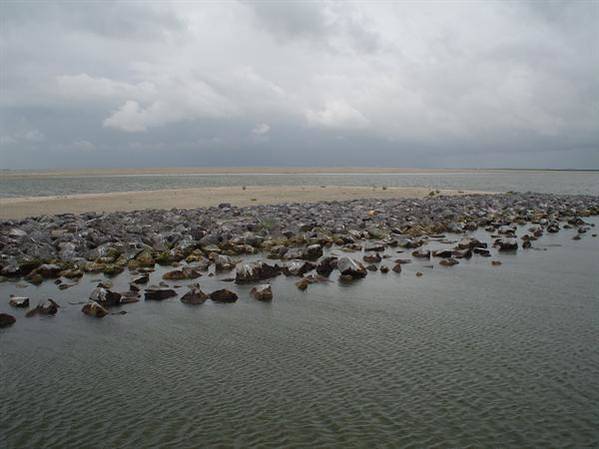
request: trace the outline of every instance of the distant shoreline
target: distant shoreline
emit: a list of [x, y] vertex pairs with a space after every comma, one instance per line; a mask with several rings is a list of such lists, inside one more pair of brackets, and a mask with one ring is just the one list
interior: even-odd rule
[[[237, 186], [209, 187], [120, 192], [80, 194], [57, 196], [5, 198], [0, 198], [0, 219], [20, 219], [34, 216], [70, 213], [127, 211], [146, 209], [189, 209], [214, 206], [220, 203], [230, 203], [240, 207], [260, 204], [299, 203], [373, 198], [382, 199], [415, 197], [420, 198], [427, 196], [433, 189], [417, 187], [399, 187], [377, 188], [362, 186], [249, 186], [244, 188]], [[472, 193], [489, 194], [493, 192], [450, 190], [441, 190], [440, 193], [446, 195], [456, 195]]]
[[554, 169], [532, 168], [523, 169], [517, 168], [497, 168], [493, 169], [483, 168], [404, 168], [382, 167], [163, 167], [161, 168], [106, 168], [72, 169], [0, 169], [0, 177], [58, 177], [91, 176], [164, 175], [188, 175], [249, 174], [350, 174], [355, 173], [378, 174], [399, 174], [404, 173], [408, 174], [437, 173], [441, 174], [452, 173], [491, 173], [514, 172], [563, 172], [596, 173], [599, 169]]

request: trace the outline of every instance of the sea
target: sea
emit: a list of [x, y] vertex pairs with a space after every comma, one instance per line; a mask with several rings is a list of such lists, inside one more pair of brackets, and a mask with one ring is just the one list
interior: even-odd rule
[[599, 195], [599, 171], [492, 170], [492, 171], [374, 173], [357, 171], [346, 173], [228, 173], [190, 174], [172, 173], [112, 174], [63, 174], [59, 176], [41, 173], [33, 176], [28, 171], [0, 171], [0, 197], [49, 196], [78, 194], [206, 187], [241, 186], [278, 186], [282, 185], [408, 187], [426, 187], [434, 189], [455, 189], [496, 192], [515, 191], [525, 191], [567, 194], [590, 194]]
[[[230, 272], [198, 278], [203, 291], [229, 287], [241, 296], [235, 304], [184, 305], [176, 298], [159, 302], [142, 300], [113, 310], [128, 313], [96, 319], [80, 313], [83, 302], [103, 275], [85, 275], [78, 284], [62, 292], [50, 281], [38, 286], [14, 282], [0, 282], [0, 311], [16, 315], [16, 324], [0, 331], [0, 448], [493, 448], [599, 448], [599, 239], [591, 236], [599, 228], [599, 217], [586, 219], [596, 226], [580, 240], [573, 240], [575, 229], [546, 235], [529, 250], [493, 255], [499, 266], [477, 256], [449, 268], [427, 260], [404, 265], [401, 274], [370, 272], [366, 278], [347, 285], [339, 283], [334, 272], [330, 282], [310, 285], [306, 291], [297, 290], [292, 279], [280, 276], [272, 281], [274, 300], [268, 304], [251, 299], [248, 287], [225, 282]], [[73, 193], [77, 182], [86, 191], [213, 185], [236, 179], [239, 184], [306, 182], [329, 185], [352, 182], [485, 190], [520, 190], [598, 194], [597, 173], [477, 175], [468, 174], [268, 176], [153, 176], [107, 178], [44, 180], [43, 194]], [[9, 294], [29, 296], [33, 302], [50, 297], [61, 305], [57, 315], [24, 318], [24, 311], [8, 307]], [[3, 195], [42, 194], [42, 186], [13, 185], [9, 190], [3, 180]], [[128, 289], [129, 273], [111, 278], [116, 291]], [[166, 268], [158, 267], [149, 282], [158, 283]], [[489, 235], [481, 230], [472, 235], [489, 242]], [[394, 258], [403, 256], [390, 247], [385, 252]]]

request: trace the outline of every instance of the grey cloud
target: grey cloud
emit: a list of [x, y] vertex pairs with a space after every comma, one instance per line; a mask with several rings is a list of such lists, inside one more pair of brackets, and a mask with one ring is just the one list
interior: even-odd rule
[[356, 3], [326, 2], [165, 3], [161, 4], [125, 3], [1, 3], [0, 55], [2, 66], [0, 105], [0, 167], [114, 165], [265, 165], [274, 164], [304, 165], [527, 166], [599, 166], [599, 79], [597, 9], [590, 2], [491, 2]]

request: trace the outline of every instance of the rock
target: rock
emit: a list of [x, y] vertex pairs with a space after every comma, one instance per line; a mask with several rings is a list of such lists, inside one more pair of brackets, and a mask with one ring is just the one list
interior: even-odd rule
[[333, 256], [329, 256], [322, 259], [318, 265], [316, 266], [316, 270], [318, 274], [328, 277], [333, 270], [337, 267], [338, 258]]
[[219, 272], [224, 271], [231, 271], [235, 266], [237, 262], [232, 260], [229, 256], [218, 254], [215, 259], [215, 270]]
[[107, 310], [95, 301], [91, 301], [83, 306], [82, 311], [86, 315], [98, 318], [102, 318], [108, 314]]
[[316, 260], [322, 256], [323, 254], [323, 250], [320, 244], [314, 244], [309, 246], [303, 251], [302, 255], [302, 259], [311, 260]]
[[42, 276], [44, 279], [55, 278], [59, 277], [60, 273], [61, 273], [62, 269], [61, 267], [55, 264], [42, 264], [31, 273]]
[[499, 251], [514, 251], [518, 249], [518, 241], [514, 238], [503, 238], [495, 240], [495, 245], [498, 246]]
[[238, 298], [237, 294], [229, 290], [225, 289], [218, 289], [220, 290], [213, 291], [210, 295], [210, 299], [215, 302], [227, 303], [231, 303], [236, 302]]
[[372, 272], [378, 271], [378, 269], [377, 265], [371, 264], [370, 264], [366, 266], [366, 269], [369, 271], [374, 271]]
[[192, 286], [189, 291], [182, 296], [180, 300], [182, 303], [192, 305], [199, 305], [204, 303], [208, 299], [208, 295], [201, 290], [197, 284], [196, 286]]
[[11, 326], [16, 322], [16, 318], [14, 316], [4, 313], [0, 313], [0, 328], [5, 328]]
[[440, 265], [448, 267], [453, 266], [459, 264], [459, 263], [456, 259], [452, 258], [448, 258], [441, 260], [439, 263]]
[[457, 249], [462, 250], [466, 250], [476, 248], [486, 248], [488, 244], [484, 243], [483, 243], [478, 240], [474, 238], [472, 238], [468, 237], [461, 240], [460, 241], [457, 245]]
[[279, 275], [282, 269], [277, 265], [270, 265], [260, 261], [255, 262], [245, 263], [238, 265], [236, 271], [235, 282], [238, 284], [261, 281], [275, 277]]
[[364, 250], [366, 252], [383, 252], [385, 249], [385, 244], [382, 242], [372, 242], [365, 245]]
[[380, 272], [386, 274], [384, 273], [388, 273], [390, 271], [389, 267], [388, 267], [384, 265], [380, 267]]
[[471, 258], [473, 253], [471, 249], [468, 249], [464, 250], [454, 250], [451, 255], [455, 258], [459, 259], [464, 258], [468, 259]]
[[432, 256], [435, 257], [444, 258], [448, 258], [452, 257], [453, 253], [454, 252], [450, 249], [439, 249], [441, 250], [436, 250], [432, 252]]
[[177, 296], [177, 294], [175, 290], [169, 288], [152, 287], [145, 289], [144, 296], [144, 300], [163, 300]]
[[416, 276], [418, 277], [422, 277], [423, 275], [423, 273], [421, 272], [416, 272]]
[[431, 256], [431, 252], [429, 250], [425, 250], [419, 249], [414, 251], [413, 250], [412, 255], [413, 257], [422, 258], [429, 258], [429, 260]]
[[30, 301], [29, 297], [25, 297], [11, 296], [9, 300], [9, 304], [14, 307], [19, 308], [25, 308], [29, 307]]
[[168, 272], [163, 275], [163, 279], [168, 280], [178, 280], [195, 279], [201, 276], [201, 273], [197, 270], [190, 267], [184, 267], [177, 270], [173, 270]]
[[400, 263], [398, 263], [393, 266], [392, 271], [394, 271], [396, 273], [401, 273], [402, 269], [402, 267]]
[[343, 257], [338, 260], [337, 264], [337, 268], [340, 272], [343, 277], [348, 275], [355, 279], [359, 278], [363, 278], [367, 275], [367, 271], [363, 265], [359, 262], [355, 260], [348, 257]]
[[354, 281], [354, 277], [350, 275], [342, 275], [339, 277], [339, 281], [342, 283], [350, 283]]
[[363, 261], [367, 263], [380, 263], [382, 260], [382, 258], [379, 253], [375, 253], [373, 254], [367, 254], [363, 256]]
[[92, 291], [89, 297], [90, 300], [96, 302], [104, 307], [109, 307], [116, 306], [121, 304], [121, 299], [122, 295], [120, 293], [114, 292], [104, 287], [98, 287]]
[[138, 253], [135, 257], [135, 261], [139, 267], [154, 267], [155, 263], [155, 261], [152, 254], [152, 251], [145, 249]]
[[497, 260], [493, 260], [492, 262], [491, 260], [491, 264], [494, 266], [498, 266], [502, 264], [502, 262]]
[[473, 253], [476, 254], [480, 255], [484, 257], [491, 257], [490, 251], [488, 249], [476, 247], [473, 249]]
[[302, 278], [302, 279], [296, 282], [295, 285], [298, 289], [302, 290], [306, 290], [307, 288], [310, 283], [308, 279], [304, 278]]
[[522, 248], [527, 249], [531, 248], [532, 246], [532, 244], [530, 240], [525, 240], [522, 244]]
[[306, 273], [316, 268], [315, 264], [308, 261], [294, 260], [287, 263], [282, 269], [284, 274], [288, 276], [302, 276]]
[[270, 284], [263, 284], [253, 288], [250, 293], [255, 299], [262, 301], [272, 301], [273, 297], [272, 289]]
[[30, 310], [26, 313], [26, 317], [31, 317], [37, 314], [48, 315], [54, 315], [57, 313], [59, 306], [55, 301], [51, 299], [47, 299], [46, 301], [40, 301], [36, 307]]
[[146, 273], [133, 280], [133, 283], [138, 285], [147, 284], [149, 281], [149, 274]]

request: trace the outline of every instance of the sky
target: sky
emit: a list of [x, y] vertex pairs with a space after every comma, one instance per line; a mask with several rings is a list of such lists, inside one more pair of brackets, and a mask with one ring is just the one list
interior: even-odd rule
[[542, 1], [310, 2], [244, 1], [224, 2], [1, 2], [0, 12], [0, 168], [165, 167], [190, 166], [312, 166], [582, 168], [599, 168], [599, 1]]

